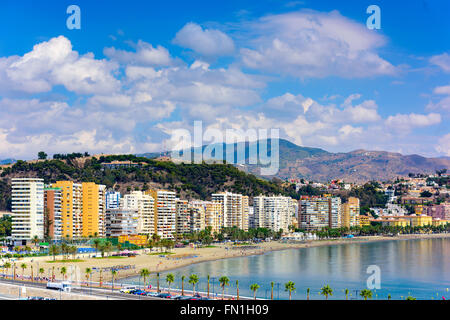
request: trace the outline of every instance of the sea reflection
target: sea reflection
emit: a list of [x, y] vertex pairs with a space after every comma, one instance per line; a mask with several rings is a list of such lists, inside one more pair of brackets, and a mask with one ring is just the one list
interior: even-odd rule
[[[411, 295], [419, 299], [441, 299], [443, 295], [450, 299], [448, 289], [450, 285], [450, 239], [436, 239], [386, 241], [369, 243], [336, 245], [277, 251], [255, 256], [234, 258], [200, 263], [172, 271], [178, 281], [174, 287], [181, 288], [181, 275], [189, 276], [194, 273], [200, 277], [198, 289], [206, 291], [207, 283], [206, 278], [209, 274], [211, 278], [211, 291], [221, 294], [218, 279], [224, 275], [230, 277], [230, 284], [226, 292], [234, 295], [236, 291], [235, 281], [239, 279], [240, 295], [252, 297], [249, 287], [253, 282], [261, 285], [256, 296], [263, 298], [270, 298], [270, 282], [275, 281], [274, 298], [287, 299], [289, 294], [284, 291], [284, 283], [291, 281], [295, 282], [297, 291], [293, 294], [293, 299], [306, 299], [306, 289], [311, 288], [310, 299], [324, 299], [318, 293], [322, 286], [328, 284], [335, 290], [331, 299], [345, 299], [344, 289], [348, 288], [351, 294], [350, 299], [359, 299], [358, 291], [366, 288], [366, 281], [369, 275], [365, 272], [370, 265], [378, 265], [381, 270], [381, 289], [374, 291], [374, 299], [386, 299], [389, 293], [394, 300]], [[186, 279], [185, 288], [191, 288]], [[165, 278], [165, 273], [161, 273], [161, 279]], [[123, 282], [130, 283], [130, 278]], [[136, 278], [131, 281], [138, 282]]]

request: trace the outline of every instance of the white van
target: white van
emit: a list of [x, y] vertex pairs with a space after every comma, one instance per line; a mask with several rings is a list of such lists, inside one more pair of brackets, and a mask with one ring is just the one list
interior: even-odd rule
[[71, 283], [69, 282], [48, 282], [47, 285], [47, 289], [57, 290], [67, 292], [71, 292]]

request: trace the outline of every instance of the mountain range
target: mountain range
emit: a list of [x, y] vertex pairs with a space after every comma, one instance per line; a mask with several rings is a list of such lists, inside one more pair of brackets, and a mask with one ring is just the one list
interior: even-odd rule
[[[450, 169], [450, 158], [446, 157], [436, 158], [428, 158], [418, 155], [403, 155], [399, 153], [380, 151], [357, 150], [345, 153], [334, 153], [318, 148], [303, 147], [283, 139], [279, 139], [279, 170], [275, 176], [282, 179], [289, 178], [307, 179], [322, 182], [339, 179], [349, 182], [356, 182], [360, 183], [372, 180], [384, 181], [407, 175], [411, 173], [433, 173], [437, 170]], [[222, 148], [223, 152], [222, 156], [212, 154], [214, 160], [221, 160], [226, 159], [226, 150], [233, 150], [236, 161], [236, 151], [240, 149], [245, 150], [245, 164], [237, 166], [244, 171], [259, 175], [262, 164], [253, 165], [249, 164], [249, 150], [254, 146], [258, 152], [262, 142], [267, 143], [267, 156], [271, 155], [272, 139], [253, 142], [244, 142], [232, 144], [217, 144], [209, 147]], [[156, 159], [161, 153], [146, 153], [138, 155]], [[181, 156], [189, 150], [192, 154], [200, 151], [199, 147], [180, 151]], [[201, 150], [205, 150], [206, 146], [202, 146]]]

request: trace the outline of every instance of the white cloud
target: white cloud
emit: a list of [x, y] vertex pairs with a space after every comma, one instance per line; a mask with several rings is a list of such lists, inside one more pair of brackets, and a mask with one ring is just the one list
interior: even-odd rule
[[342, 16], [336, 10], [329, 13], [322, 13], [308, 10], [263, 17], [251, 25], [249, 33], [252, 37], [256, 34], [256, 38], [249, 39], [249, 48], [241, 48], [242, 61], [248, 67], [278, 73], [285, 74], [300, 78], [335, 76], [340, 76], [346, 78], [358, 78], [381, 75], [394, 75], [397, 71], [393, 65], [379, 56], [375, 50], [385, 44], [385, 39], [378, 34], [370, 31], [363, 25]]
[[136, 51], [134, 52], [123, 50], [117, 49], [113, 47], [107, 48], [104, 49], [104, 54], [112, 60], [117, 61], [122, 64], [129, 64], [147, 66], [168, 66], [173, 64], [173, 60], [171, 59], [169, 51], [165, 48], [161, 46], [153, 47], [152, 45], [141, 40], [139, 40], [136, 46]]
[[440, 138], [438, 142], [438, 145], [435, 146], [436, 151], [449, 157], [450, 157], [450, 133], [449, 133]]
[[440, 124], [441, 120], [441, 115], [436, 113], [432, 113], [425, 115], [412, 113], [410, 114], [398, 114], [394, 116], [389, 116], [386, 121], [386, 125], [389, 127], [400, 130], [410, 130], [416, 127], [423, 127]]
[[67, 90], [80, 94], [103, 93], [109, 93], [118, 89], [120, 85], [119, 81], [111, 74], [117, 69], [117, 65], [108, 61], [95, 59], [91, 52], [80, 57], [77, 52], [72, 50], [71, 42], [63, 36], [59, 36], [48, 41], [40, 43], [34, 46], [32, 51], [26, 54], [22, 57], [3, 58], [0, 63], [4, 66], [4, 71], [0, 73], [0, 77], [7, 77], [0, 80], [0, 83], [8, 83], [8, 87], [12, 90], [33, 93], [45, 92], [49, 91], [56, 85], [61, 85], [65, 86]]
[[186, 48], [188, 48], [204, 56], [210, 57], [214, 57], [230, 55], [234, 52], [235, 49], [233, 40], [223, 32], [213, 29], [202, 29], [202, 27], [194, 23], [187, 23], [177, 34], [173, 41], [174, 43]]
[[450, 55], [447, 53], [442, 53], [444, 54], [432, 56], [430, 59], [430, 63], [431, 63], [440, 67], [443, 71], [448, 72], [450, 72]]

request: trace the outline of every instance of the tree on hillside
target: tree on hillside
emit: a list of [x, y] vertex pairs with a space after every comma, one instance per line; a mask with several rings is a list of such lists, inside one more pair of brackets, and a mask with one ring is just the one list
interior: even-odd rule
[[39, 152], [38, 153], [38, 159], [41, 160], [46, 160], [48, 156], [47, 153], [43, 152], [45, 151], [41, 151]]

